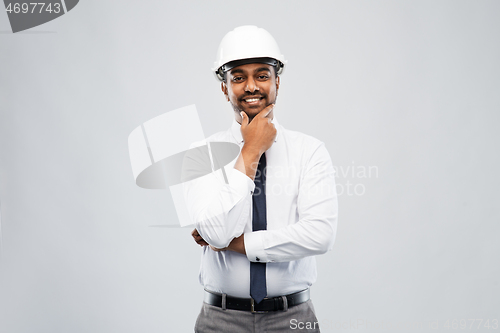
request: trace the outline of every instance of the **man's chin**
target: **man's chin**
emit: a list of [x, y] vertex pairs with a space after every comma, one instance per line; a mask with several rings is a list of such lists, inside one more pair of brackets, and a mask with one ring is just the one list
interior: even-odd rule
[[243, 109], [243, 110], [247, 115], [251, 120], [265, 108], [260, 107], [258, 108], [247, 108]]

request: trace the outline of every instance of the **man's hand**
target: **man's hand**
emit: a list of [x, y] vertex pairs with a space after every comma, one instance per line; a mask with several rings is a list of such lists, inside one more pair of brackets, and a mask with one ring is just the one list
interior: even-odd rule
[[221, 249], [210, 246], [211, 249], [217, 252], [225, 251], [227, 250], [237, 252], [246, 255], [246, 253], [244, 243], [244, 234], [242, 234], [242, 235], [233, 239], [227, 247]]
[[225, 249], [236, 252], [246, 255], [246, 252], [244, 242], [244, 234], [242, 234], [242, 235], [233, 239], [230, 243], [226, 249], [225, 247]]
[[205, 246], [209, 245], [199, 234], [197, 230], [198, 229], [194, 229], [191, 234], [195, 241], [195, 242], [201, 246]]
[[199, 234], [197, 230], [198, 229], [194, 229], [191, 234], [196, 243], [200, 245], [201, 246], [210, 246], [211, 249], [217, 252], [223, 251], [229, 248], [226, 248], [228, 247], [221, 249], [216, 248], [211, 245], [208, 244]]
[[261, 155], [271, 147], [277, 135], [277, 131], [271, 120], [268, 116], [273, 111], [274, 104], [271, 104], [256, 115], [251, 122], [245, 112], [241, 112], [242, 118], [241, 127], [241, 131], [244, 142], [241, 152], [235, 164], [234, 168], [245, 174], [254, 181], [257, 168]]
[[244, 148], [259, 155], [259, 156], [269, 149], [274, 142], [277, 134], [277, 131], [269, 116], [273, 109], [275, 104], [271, 104], [260, 112], [250, 121], [247, 114], [244, 112], [241, 113], [242, 117], [241, 127], [241, 131], [244, 142]]
[[229, 247], [221, 248], [221, 249], [213, 247], [213, 246], [208, 244], [199, 234], [197, 230], [198, 229], [194, 229], [191, 234], [194, 238], [195, 242], [201, 246], [210, 246], [211, 249], [217, 252], [219, 252], [228, 250], [236, 252], [243, 254], [246, 254], [244, 243], [244, 233], [240, 236], [233, 239], [228, 246]]

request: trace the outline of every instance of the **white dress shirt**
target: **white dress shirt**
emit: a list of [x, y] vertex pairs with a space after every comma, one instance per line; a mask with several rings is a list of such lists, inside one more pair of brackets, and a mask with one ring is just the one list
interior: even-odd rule
[[[196, 228], [205, 241], [217, 248], [224, 248], [235, 238], [244, 233], [246, 256], [233, 251], [216, 252], [207, 246], [203, 246], [199, 279], [205, 289], [238, 297], [250, 298], [250, 261], [266, 262], [267, 297], [271, 297], [289, 294], [308, 288], [316, 281], [316, 263], [314, 255], [322, 254], [332, 249], [336, 234], [338, 210], [333, 167], [327, 150], [322, 142], [310, 136], [283, 128], [274, 117], [273, 122], [277, 130], [276, 142], [265, 152], [267, 161], [266, 179], [267, 230], [252, 232], [252, 194], [255, 188], [254, 181], [233, 166], [236, 159], [224, 168], [225, 174], [219, 169], [210, 174], [186, 183], [184, 189], [189, 212]], [[228, 131], [217, 133], [207, 138], [206, 142], [230, 142], [238, 144], [241, 149], [244, 144], [239, 124], [235, 120]], [[204, 145], [200, 141], [192, 146]]]

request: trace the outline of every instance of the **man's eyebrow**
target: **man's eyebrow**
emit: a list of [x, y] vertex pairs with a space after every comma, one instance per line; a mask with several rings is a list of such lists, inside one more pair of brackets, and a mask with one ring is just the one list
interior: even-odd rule
[[230, 73], [232, 75], [236, 74], [240, 73], [238, 74], [242, 74], [244, 73], [243, 70], [239, 69], [233, 69], [235, 70], [231, 70]]
[[[255, 70], [254, 69], [254, 73], [257, 73], [263, 71], [271, 72], [270, 68], [266, 67], [260, 67]], [[244, 71], [241, 69], [234, 69], [230, 71], [231, 76], [232, 75], [239, 74], [244, 74]]]
[[263, 71], [267, 71], [270, 72], [270, 69], [266, 67], [261, 67], [259, 68], [254, 71], [255, 73]]

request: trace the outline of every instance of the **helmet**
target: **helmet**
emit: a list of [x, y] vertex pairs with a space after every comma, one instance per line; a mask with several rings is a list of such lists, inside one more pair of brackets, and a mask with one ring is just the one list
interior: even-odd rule
[[275, 66], [278, 75], [282, 74], [286, 61], [281, 53], [275, 40], [270, 33], [263, 29], [255, 26], [248, 25], [238, 27], [226, 34], [220, 43], [216, 60], [212, 69], [218, 80], [224, 81], [224, 73], [233, 68], [244, 64], [253, 63], [264, 63]]

